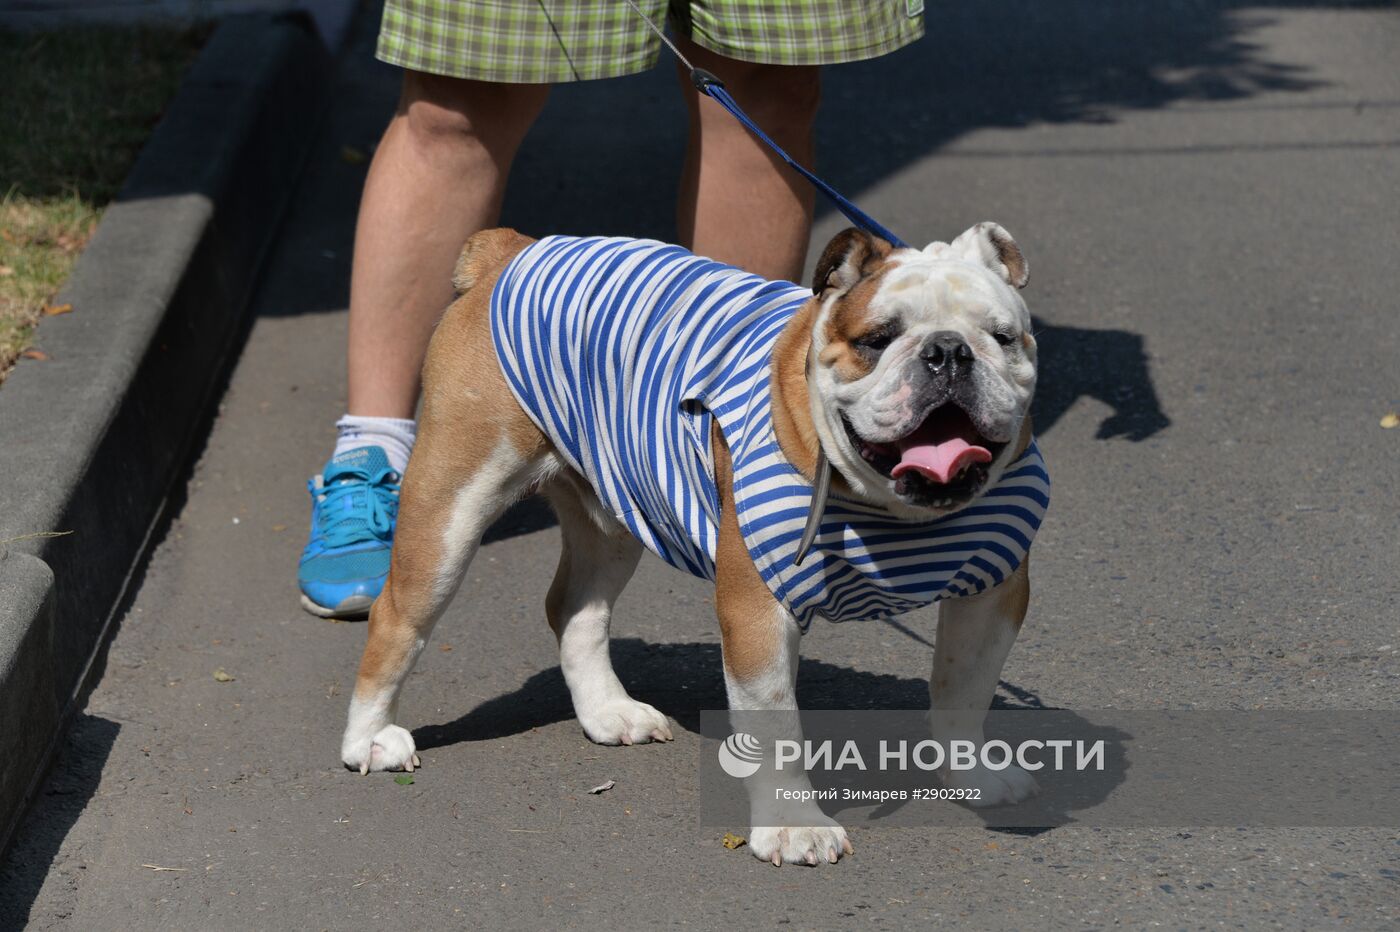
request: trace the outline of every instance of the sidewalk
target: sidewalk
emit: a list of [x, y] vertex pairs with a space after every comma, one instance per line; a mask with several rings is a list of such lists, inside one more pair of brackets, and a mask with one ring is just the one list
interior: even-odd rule
[[[526, 506], [496, 528], [408, 684], [400, 721], [415, 731], [425, 765], [412, 786], [345, 773], [336, 750], [365, 627], [318, 621], [298, 609], [293, 575], [308, 512], [303, 480], [321, 465], [345, 402], [342, 358], [352, 225], [364, 168], [341, 159], [342, 146], [371, 147], [398, 96], [393, 70], [371, 63], [373, 10], [358, 21], [329, 116], [259, 296], [257, 320], [203, 455], [106, 658], [105, 672], [0, 874], [0, 923], [46, 928], [601, 927], [913, 926], [1258, 925], [1375, 927], [1395, 920], [1400, 853], [1393, 830], [1063, 829], [1034, 833], [894, 828], [853, 832], [857, 855], [832, 868], [774, 870], [695, 825], [695, 715], [724, 704], [717, 633], [707, 588], [647, 558], [619, 605], [613, 656], [633, 694], [680, 719], [674, 744], [615, 749], [589, 745], [575, 724], [541, 608], [558, 551], [547, 512]], [[980, 219], [1001, 221], [1027, 252], [1043, 362], [1036, 428], [1055, 480], [1054, 505], [1037, 542], [1031, 615], [1003, 675], [1010, 694], [1065, 708], [1393, 708], [1400, 678], [1394, 605], [1400, 604], [1400, 433], [1376, 425], [1400, 401], [1396, 242], [1400, 240], [1400, 14], [1383, 8], [1138, 2], [1018, 2], [949, 7], [934, 39], [890, 59], [829, 71], [822, 128], [823, 173], [905, 239], [947, 238]], [[625, 233], [669, 238], [683, 118], [668, 64], [648, 76], [560, 90], [525, 147], [506, 207], [507, 222], [529, 232]], [[804, 641], [801, 698], [806, 707], [919, 707], [926, 702], [928, 647], [883, 624], [816, 626]], [[824, 214], [813, 239], [818, 247], [843, 224]], [[904, 619], [931, 640], [931, 616]]]

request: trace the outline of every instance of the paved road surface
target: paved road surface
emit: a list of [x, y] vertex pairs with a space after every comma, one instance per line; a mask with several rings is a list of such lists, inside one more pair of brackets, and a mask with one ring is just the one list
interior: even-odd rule
[[[401, 721], [415, 729], [425, 764], [413, 786], [347, 774], [336, 759], [340, 727], [364, 626], [318, 621], [298, 610], [292, 577], [308, 508], [301, 482], [322, 462], [344, 403], [342, 352], [352, 219], [364, 168], [340, 160], [341, 145], [371, 146], [395, 100], [394, 72], [369, 62], [371, 16], [346, 60], [338, 95], [258, 300], [258, 318], [202, 456], [106, 658], [105, 672], [0, 875], [0, 925], [28, 920], [36, 928], [724, 927], [955, 924], [970, 926], [1379, 927], [1400, 915], [1400, 843], [1395, 830], [1057, 829], [1036, 834], [906, 829], [856, 830], [857, 855], [835, 867], [776, 870], [721, 846], [695, 819], [696, 712], [723, 702], [717, 639], [706, 588], [648, 559], [620, 604], [614, 654], [633, 693], [681, 719], [675, 744], [617, 750], [588, 745], [573, 721], [540, 607], [557, 552], [548, 514], [527, 507], [499, 525], [408, 686]], [[1400, 430], [1381, 431], [1378, 418], [1400, 404], [1400, 67], [1400, 12], [1385, 3], [999, 2], [936, 5], [928, 40], [890, 59], [830, 71], [821, 133], [824, 169], [908, 239], [946, 238], [982, 218], [1003, 222], [1028, 253], [1044, 363], [1039, 425], [1057, 497], [1036, 549], [1033, 612], [1004, 676], [1017, 695], [1068, 708], [1395, 708], [1400, 638]], [[528, 232], [621, 232], [669, 237], [681, 115], [666, 68], [631, 80], [560, 90], [526, 149], [505, 214]], [[884, 624], [818, 628], [805, 640], [801, 692], [808, 707], [922, 704], [929, 647]], [[600, 797], [584, 791], [608, 778], [618, 786]], [[816, 243], [841, 226], [824, 214]], [[927, 614], [907, 621], [931, 637]]]

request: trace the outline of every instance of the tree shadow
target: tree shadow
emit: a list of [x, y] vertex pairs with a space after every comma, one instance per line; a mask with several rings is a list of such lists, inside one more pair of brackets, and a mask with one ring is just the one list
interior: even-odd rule
[[[1022, 128], [1044, 123], [1112, 123], [1125, 111], [1157, 109], [1181, 103], [1238, 100], [1264, 93], [1303, 92], [1323, 84], [1303, 65], [1274, 60], [1250, 35], [1273, 22], [1266, 10], [1244, 0], [1058, 0], [988, 0], [977, 3], [928, 5], [928, 36], [891, 55], [827, 69], [817, 127], [819, 170], [838, 189], [854, 197], [978, 128]], [[503, 221], [533, 235], [598, 233], [676, 239], [673, 211], [686, 122], [668, 57], [657, 69], [639, 76], [558, 86], [515, 163]], [[1328, 7], [1383, 6], [1377, 3], [1292, 2], [1270, 6]], [[933, 222], [907, 232], [913, 240], [947, 232]], [[928, 217], [938, 217], [938, 203], [922, 205]], [[833, 209], [818, 202], [819, 217]]]
[[[1323, 85], [1304, 64], [1275, 60], [1255, 35], [1274, 21], [1269, 9], [1383, 7], [1389, 0], [1271, 0], [1266, 7], [1246, 0], [1057, 0], [986, 0], [978, 3], [929, 5], [927, 37], [891, 55], [827, 69], [817, 127], [819, 172], [840, 190], [855, 197], [979, 128], [1019, 129], [1046, 123], [1111, 124], [1128, 111], [1158, 109], [1182, 103], [1242, 100], [1259, 94], [1300, 93]], [[688, 124], [671, 61], [664, 55], [656, 69], [635, 76], [558, 85], [514, 162], [501, 222], [537, 237], [554, 233], [629, 235], [676, 241], [675, 204]], [[291, 298], [261, 312], [277, 316], [344, 310], [355, 217], [367, 165], [340, 157], [344, 146], [373, 150], [397, 101], [400, 70], [373, 61], [380, 3], [371, 3], [361, 13], [337, 73], [334, 105], [310, 159], [321, 184], [303, 185], [277, 247], [295, 270]], [[903, 199], [910, 241], [947, 236], [936, 194]], [[1007, 158], [1035, 158], [1043, 152], [1005, 152]], [[817, 203], [818, 216], [830, 214], [829, 205]], [[985, 213], [996, 215], [999, 205], [988, 202]]]
[[[1158, 109], [1179, 103], [1233, 101], [1269, 92], [1303, 92], [1322, 85], [1303, 65], [1271, 60], [1250, 34], [1274, 22], [1260, 4], [1239, 0], [1118, 0], [1112, 4], [1091, 0], [993, 0], [989, 2], [929, 4], [927, 38], [891, 56], [833, 70], [822, 112], [821, 155], [838, 188], [864, 189], [970, 131], [985, 128], [1022, 128], [1041, 123], [1113, 123], [1122, 111]], [[1297, 2], [1285, 5], [1305, 7], [1357, 6], [1353, 3]]]

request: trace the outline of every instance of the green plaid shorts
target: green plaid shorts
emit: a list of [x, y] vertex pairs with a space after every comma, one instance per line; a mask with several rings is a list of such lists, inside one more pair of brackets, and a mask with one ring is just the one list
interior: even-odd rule
[[[655, 64], [661, 43], [624, 0], [386, 0], [377, 50], [379, 60], [421, 72], [502, 83], [553, 83], [621, 76], [647, 70]], [[880, 56], [916, 40], [923, 34], [923, 0], [643, 0], [636, 2], [657, 23], [667, 13], [673, 28], [703, 47], [727, 57], [750, 62], [787, 65], [832, 64]]]

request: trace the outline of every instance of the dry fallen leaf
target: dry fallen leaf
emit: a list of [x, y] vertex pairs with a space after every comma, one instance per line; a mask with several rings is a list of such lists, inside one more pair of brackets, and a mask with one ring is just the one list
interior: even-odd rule
[[721, 843], [726, 849], [733, 850], [745, 845], [747, 843], [745, 838], [733, 833], [727, 832], [721, 840]]
[[213, 673], [214, 680], [221, 683], [225, 683], [235, 681], [235, 677], [231, 675], [221, 668], [217, 668]]
[[45, 352], [36, 348], [30, 348], [23, 351], [19, 354], [21, 358], [40, 361], [48, 361], [51, 357]]
[[340, 156], [342, 160], [349, 164], [356, 165], [363, 164], [368, 158], [364, 151], [356, 147], [349, 145], [342, 145], [340, 152]]
[[1395, 412], [1389, 412], [1380, 419], [1380, 426], [1384, 429], [1392, 429], [1400, 426], [1400, 415]]
[[8, 277], [14, 275], [14, 269], [7, 265], [0, 265], [0, 277]]
[[274, 524], [271, 529], [274, 532], [281, 532], [287, 530], [287, 525], [283, 524]]
[[611, 789], [617, 784], [613, 780], [609, 780], [604, 783], [594, 787], [587, 791], [588, 793], [594, 795], [598, 795]]
[[44, 316], [56, 316], [69, 313], [73, 310], [73, 306], [70, 302], [59, 305], [43, 305], [42, 312]]

